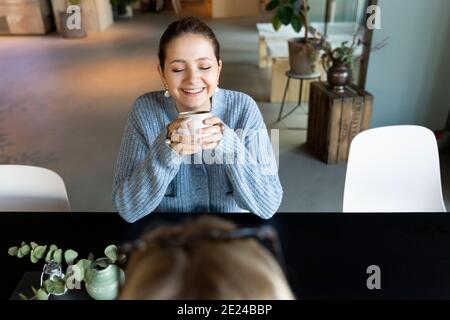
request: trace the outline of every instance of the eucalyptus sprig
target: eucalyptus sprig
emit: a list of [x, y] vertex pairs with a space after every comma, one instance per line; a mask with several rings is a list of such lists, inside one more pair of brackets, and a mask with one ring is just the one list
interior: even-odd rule
[[[94, 256], [91, 252], [87, 259], [77, 259], [78, 253], [72, 249], [63, 250], [55, 245], [39, 245], [34, 242], [27, 243], [22, 242], [20, 246], [16, 246], [8, 248], [8, 255], [20, 258], [29, 256], [32, 263], [36, 263], [44, 258], [46, 263], [55, 263], [62, 267], [64, 261], [67, 267], [64, 277], [55, 276], [51, 279], [44, 280], [41, 288], [37, 289], [32, 287], [33, 296], [30, 299], [47, 300], [50, 294], [62, 294], [68, 289], [81, 289], [81, 282], [89, 283], [94, 273], [93, 267], [105, 268], [111, 264], [115, 264], [118, 258], [117, 246], [113, 245], [107, 246], [104, 251], [105, 256], [94, 260]], [[23, 299], [28, 299], [23, 293], [18, 295]]]

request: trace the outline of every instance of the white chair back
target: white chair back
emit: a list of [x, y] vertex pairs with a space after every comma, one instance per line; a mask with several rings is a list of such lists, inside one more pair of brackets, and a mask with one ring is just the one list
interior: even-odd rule
[[438, 148], [435, 136], [429, 129], [419, 126], [403, 125], [376, 128], [364, 131], [356, 136], [351, 143], [345, 182], [343, 205], [343, 212], [446, 212], [442, 194]]
[[70, 206], [64, 182], [62, 178], [53, 171], [43, 168], [31, 166], [15, 165], [0, 165], [0, 211], [70, 211]]

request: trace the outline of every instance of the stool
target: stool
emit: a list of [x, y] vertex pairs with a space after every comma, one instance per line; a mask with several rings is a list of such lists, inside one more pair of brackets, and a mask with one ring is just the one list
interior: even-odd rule
[[[297, 74], [290, 72], [292, 71], [287, 71], [286, 73], [287, 79], [288, 77], [286, 84], [284, 92], [281, 106], [279, 114], [277, 121], [278, 122], [285, 118], [294, 112], [297, 108], [301, 106], [303, 83], [304, 80], [313, 80], [318, 79], [316, 80], [320, 81], [321, 74], [320, 72], [316, 72], [308, 74]], [[290, 111], [286, 114], [282, 116], [283, 111], [287, 93], [289, 87], [289, 83], [291, 78], [295, 79], [300, 80], [300, 84], [299, 97], [298, 104]]]

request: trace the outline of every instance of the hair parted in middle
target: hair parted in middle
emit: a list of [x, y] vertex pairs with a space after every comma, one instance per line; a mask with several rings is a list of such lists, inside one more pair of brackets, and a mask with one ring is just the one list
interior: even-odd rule
[[167, 28], [162, 35], [160, 39], [158, 52], [159, 62], [162, 70], [164, 69], [166, 54], [166, 50], [169, 43], [174, 39], [184, 34], [191, 34], [202, 35], [211, 41], [218, 64], [220, 60], [220, 45], [214, 33], [210, 27], [205, 23], [198, 18], [194, 17], [187, 17], [182, 19], [172, 22]]

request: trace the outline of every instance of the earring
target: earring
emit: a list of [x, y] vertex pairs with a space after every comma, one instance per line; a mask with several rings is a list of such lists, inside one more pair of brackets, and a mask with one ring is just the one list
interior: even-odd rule
[[216, 93], [220, 91], [219, 87], [217, 86], [216, 85], [215, 91]]
[[169, 98], [170, 96], [170, 91], [169, 93], [167, 84], [165, 84], [165, 88], [164, 97]]

